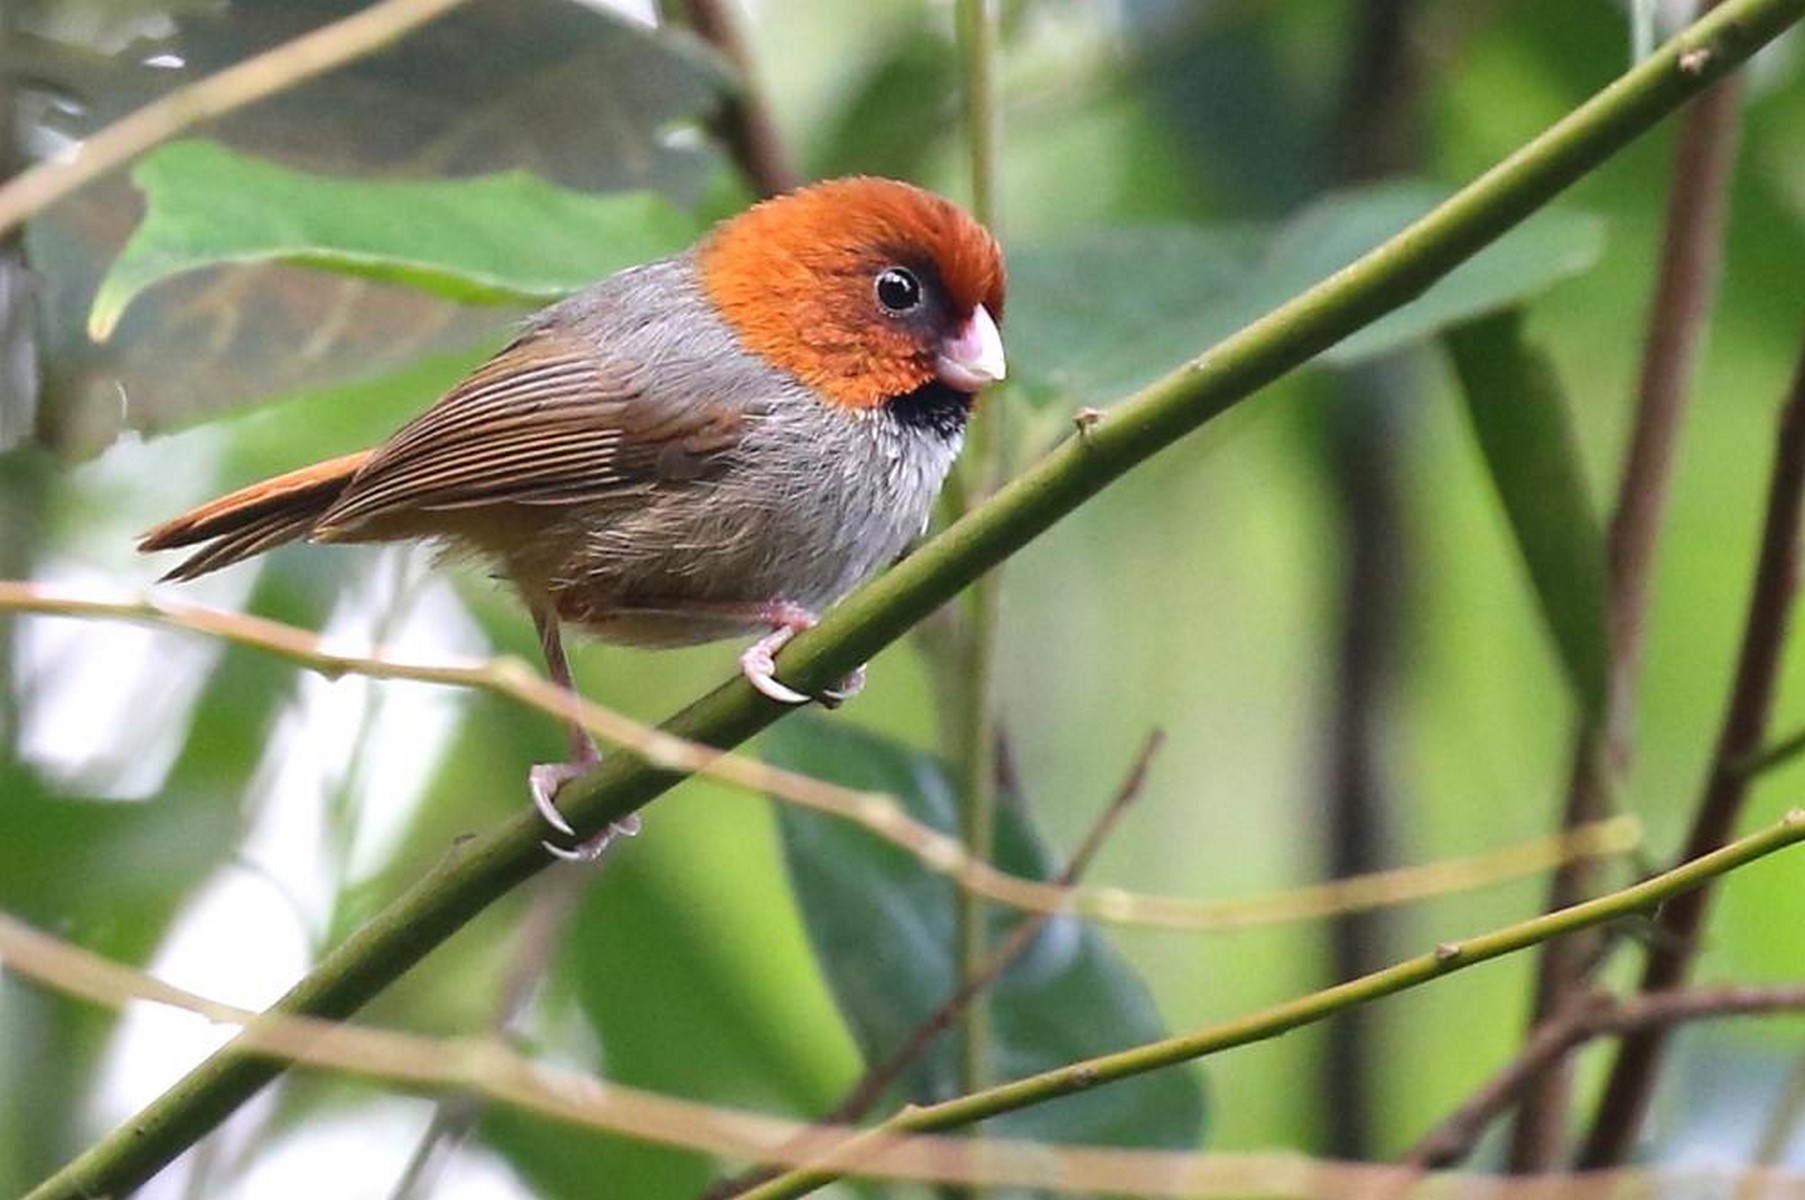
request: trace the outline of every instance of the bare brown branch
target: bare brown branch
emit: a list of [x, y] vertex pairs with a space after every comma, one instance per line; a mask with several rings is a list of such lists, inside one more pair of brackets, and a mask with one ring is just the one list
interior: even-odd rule
[[770, 197], [793, 189], [803, 183], [772, 113], [731, 0], [683, 0], [682, 7], [688, 23], [697, 36], [712, 46], [737, 72], [738, 88], [725, 98], [715, 121], [717, 132], [727, 145], [735, 161], [762, 196]]
[[[214, 1023], [243, 1026], [262, 1050], [294, 1061], [412, 1088], [469, 1092], [558, 1121], [713, 1154], [786, 1158], [791, 1147], [800, 1163], [846, 1143], [853, 1130], [813, 1128], [751, 1113], [686, 1101], [534, 1063], [496, 1040], [440, 1039], [331, 1021], [240, 1009], [177, 987], [47, 935], [0, 913], [0, 958], [9, 972], [113, 1009], [145, 1001], [191, 1012]], [[986, 1139], [903, 1135], [886, 1139], [881, 1170], [886, 1176], [961, 1183], [1054, 1187], [1067, 1191], [1201, 1198], [1261, 1195], [1331, 1200], [1382, 1191], [1406, 1178], [1397, 1167], [1333, 1163], [1292, 1155], [1215, 1155], [1052, 1146]], [[1581, 1180], [1569, 1177], [1516, 1182], [1440, 1176], [1456, 1185], [1480, 1185], [1487, 1200], [1612, 1200], [1626, 1187], [1657, 1195], [1700, 1181], [1726, 1182], [1723, 1173], [1607, 1172]], [[1735, 1173], [1728, 1181], [1777, 1189], [1805, 1184], [1801, 1175], [1764, 1171]]]
[[[1751, 780], [1742, 765], [1759, 752], [1765, 740], [1797, 582], [1802, 511], [1805, 507], [1805, 351], [1803, 347], [1791, 389], [1783, 406], [1761, 542], [1736, 673], [1709, 774], [1682, 857], [1692, 858], [1725, 844], [1732, 835]], [[1665, 1047], [1665, 1028], [1653, 1027], [1623, 1040], [1595, 1120], [1578, 1160], [1580, 1166], [1595, 1169], [1623, 1163], [1641, 1128]], [[1709, 887], [1676, 899], [1661, 910], [1639, 990], [1647, 994], [1668, 991], [1682, 984], [1690, 970], [1712, 892]]]
[[24, 582], [0, 580], [0, 610], [70, 618], [128, 620], [187, 630], [280, 657], [332, 678], [347, 674], [473, 689], [496, 695], [581, 726], [594, 736], [666, 769], [691, 771], [852, 822], [915, 857], [925, 868], [999, 904], [1031, 912], [1069, 913], [1102, 922], [1204, 932], [1223, 932], [1411, 902], [1496, 884], [1550, 869], [1574, 856], [1616, 856], [1640, 844], [1638, 823], [1623, 818], [1459, 858], [1376, 873], [1249, 899], [1212, 901], [1136, 893], [1113, 887], [1069, 888], [1008, 874], [973, 858], [957, 840], [912, 819], [887, 795], [852, 790], [669, 735], [566, 691], [512, 658], [461, 664], [420, 663], [329, 646], [312, 632], [271, 620], [153, 597], [110, 600]]
[[[1635, 703], [1655, 549], [1666, 505], [1675, 447], [1716, 287], [1729, 179], [1736, 151], [1741, 76], [1732, 76], [1703, 94], [1682, 119], [1672, 168], [1663, 248], [1649, 319], [1630, 444], [1606, 543], [1609, 659], [1605, 709], [1576, 733], [1563, 823], [1568, 828], [1608, 816], [1615, 782], [1626, 774], [1633, 751]], [[1509, 1158], [1511, 1169], [1526, 1172], [1552, 1169], [1567, 1145], [1570, 1087], [1565, 1064], [1558, 1059], [1525, 1090]], [[1586, 964], [1597, 960], [1595, 935], [1572, 942], [1556, 942], [1544, 949], [1538, 969], [1532, 1022], [1547, 1020], [1586, 987]], [[1596, 889], [1596, 871], [1577, 862], [1558, 871], [1550, 887], [1550, 910], [1579, 901]]]
[[1521, 1054], [1490, 1078], [1470, 1099], [1413, 1147], [1403, 1160], [1406, 1165], [1428, 1169], [1457, 1165], [1468, 1157], [1490, 1123], [1515, 1103], [1525, 1085], [1544, 1067], [1591, 1040], [1668, 1029], [1685, 1022], [1748, 1015], [1763, 1015], [1805, 1009], [1805, 983], [1771, 987], [1729, 986], [1646, 994], [1619, 1001], [1601, 993], [1588, 993], [1556, 1019], [1539, 1026]]

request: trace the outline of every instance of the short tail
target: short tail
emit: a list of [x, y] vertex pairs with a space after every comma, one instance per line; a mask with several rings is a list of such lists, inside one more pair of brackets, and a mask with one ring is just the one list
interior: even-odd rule
[[161, 578], [178, 581], [192, 579], [311, 533], [322, 515], [339, 497], [373, 452], [364, 450], [268, 479], [214, 500], [154, 528], [143, 535], [137, 548], [142, 552], [197, 545], [203, 547]]

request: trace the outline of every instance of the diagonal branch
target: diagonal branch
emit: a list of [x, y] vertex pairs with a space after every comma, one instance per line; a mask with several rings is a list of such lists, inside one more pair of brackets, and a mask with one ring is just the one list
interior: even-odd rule
[[1767, 986], [1729, 986], [1651, 993], [1623, 1000], [1596, 993], [1587, 994], [1557, 1017], [1537, 1028], [1521, 1055], [1488, 1080], [1470, 1100], [1417, 1143], [1402, 1161], [1407, 1165], [1428, 1170], [1455, 1165], [1469, 1156], [1488, 1125], [1511, 1106], [1537, 1073], [1585, 1043], [1599, 1038], [1665, 1030], [1681, 1023], [1732, 1016], [1786, 1012], [1805, 1009], [1805, 984]]
[[[978, 965], [967, 973], [953, 992], [918, 1024], [886, 1058], [872, 1065], [841, 1101], [815, 1124], [828, 1126], [852, 1124], [863, 1119], [892, 1084], [930, 1049], [935, 1040], [955, 1023], [977, 995], [992, 985], [1028, 948], [1054, 916], [1042, 912], [1022, 921]], [[1120, 786], [1073, 853], [1055, 882], [1070, 887], [1083, 873], [1129, 806], [1140, 796], [1153, 758], [1165, 740], [1163, 731], [1156, 729], [1146, 740]], [[699, 1200], [728, 1200], [780, 1174], [780, 1167], [763, 1165], [710, 1187]]]
[[737, 89], [725, 96], [715, 119], [716, 132], [726, 144], [740, 168], [759, 193], [766, 197], [789, 191], [803, 182], [769, 105], [739, 19], [731, 0], [683, 0], [681, 7], [692, 32], [715, 49], [737, 72]]
[[914, 857], [926, 869], [996, 904], [1029, 912], [1078, 915], [1090, 921], [1184, 931], [1218, 933], [1379, 909], [1506, 882], [1578, 859], [1615, 857], [1638, 848], [1643, 836], [1637, 820], [1621, 817], [1460, 857], [1401, 867], [1247, 898], [1207, 900], [1134, 892], [1114, 887], [1069, 887], [1010, 874], [976, 858], [949, 836], [908, 816], [892, 796], [847, 788], [746, 757], [688, 743], [558, 687], [511, 657], [475, 663], [430, 664], [333, 648], [312, 631], [260, 617], [156, 598], [110, 601], [33, 583], [0, 580], [0, 611], [68, 617], [142, 621], [200, 633], [275, 656], [334, 679], [343, 674], [471, 688], [519, 703], [561, 720], [576, 723], [600, 741], [629, 750], [669, 769], [700, 774], [852, 823]]
[[863, 1166], [868, 1156], [880, 1159], [893, 1135], [943, 1132], [1122, 1079], [1263, 1040], [1476, 964], [1661, 903], [1666, 896], [1692, 893], [1720, 874], [1753, 859], [1746, 856], [1805, 839], [1805, 809], [1797, 809], [1769, 829], [1618, 892], [1469, 939], [1439, 944], [1433, 951], [1361, 977], [1236, 1020], [1077, 1063], [938, 1104], [908, 1108], [892, 1119], [849, 1139], [815, 1166], [795, 1170], [741, 1196], [738, 1200], [783, 1200], [804, 1195]]
[[[858, 590], [782, 653], [784, 679], [803, 690], [820, 690], [876, 654], [979, 577], [1138, 464], [1365, 325], [1409, 301], [1803, 17], [1805, 0], [1731, 0], [1402, 233], [1109, 411], [889, 572]], [[500, 896], [547, 867], [537, 815], [524, 812], [489, 833], [453, 848], [446, 859], [326, 957], [276, 1005], [284, 1012], [339, 1019], [356, 1011]], [[143, 1182], [278, 1075], [282, 1065], [231, 1043], [33, 1192], [34, 1200], [124, 1192]], [[579, 837], [591, 836], [675, 786], [684, 775], [618, 752], [560, 793], [561, 807]], [[722, 747], [735, 746], [787, 712], [737, 676], [672, 718], [665, 729], [679, 738]]]
[[[855, 1130], [802, 1126], [792, 1121], [685, 1100], [532, 1062], [495, 1037], [448, 1039], [282, 1013], [255, 1013], [189, 991], [55, 938], [0, 912], [0, 957], [6, 972], [116, 1010], [141, 1000], [189, 1012], [217, 1024], [242, 1026], [246, 1043], [277, 1059], [402, 1088], [471, 1094], [560, 1122], [722, 1156], [769, 1158], [793, 1166], [814, 1166], [871, 1136]], [[1240, 1158], [1233, 1156], [885, 1134], [883, 1159], [859, 1163], [861, 1170], [890, 1177], [954, 1182], [1052, 1186], [1067, 1192], [1188, 1196], [1293, 1195], [1328, 1200], [1369, 1193], [1356, 1183], [1395, 1184], [1400, 1168], [1323, 1163], [1329, 1174], [1299, 1180], [1273, 1164], [1300, 1161], [1294, 1155]], [[1544, 916], [1451, 946], [1432, 956], [1449, 972], [1584, 922], [1614, 920], [1805, 839], [1805, 810], [1776, 826], [1741, 840], [1715, 855], [1557, 917]], [[1387, 980], [1377, 976], [1297, 999], [1231, 1023], [1130, 1050], [1128, 1056], [1166, 1054], [1181, 1040], [1201, 1057], [1377, 997]], [[1533, 1182], [1484, 1188], [1496, 1200], [1616, 1194], [1609, 1173], [1589, 1177], [1601, 1187], [1577, 1193], [1567, 1183], [1553, 1190]], [[1087, 1065], [1106, 1065], [1126, 1056], [1116, 1055]]]

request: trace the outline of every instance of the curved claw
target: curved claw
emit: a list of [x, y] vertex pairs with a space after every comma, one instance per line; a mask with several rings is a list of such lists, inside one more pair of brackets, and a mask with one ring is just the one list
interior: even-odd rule
[[[551, 764], [536, 764], [529, 772], [529, 788], [534, 806], [544, 820], [557, 832], [574, 839], [575, 830], [556, 807], [554, 801], [558, 789], [566, 782], [584, 773], [594, 762], [571, 762]], [[639, 815], [634, 813], [613, 824], [601, 833], [572, 847], [559, 846], [549, 841], [541, 841], [544, 848], [555, 857], [568, 861], [589, 862], [599, 858], [616, 837], [637, 835], [640, 827]]]
[[535, 764], [528, 773], [529, 789], [534, 806], [544, 820], [557, 832], [574, 837], [574, 829], [556, 808], [554, 798], [560, 787], [581, 772], [581, 767], [573, 763]]
[[821, 702], [825, 707], [834, 708], [858, 695], [863, 689], [866, 683], [867, 669], [865, 665], [861, 665], [837, 682], [833, 687], [824, 691], [820, 697]]
[[544, 850], [552, 856], [567, 862], [591, 862], [600, 857], [609, 840], [605, 833], [599, 838], [567, 848], [542, 839], [541, 844]]
[[591, 862], [597, 860], [617, 838], [637, 836], [641, 826], [638, 814], [634, 813], [618, 822], [613, 823], [605, 830], [594, 837], [570, 847], [560, 846], [544, 839], [541, 844], [547, 852], [561, 860], [573, 862]]
[[742, 672], [755, 689], [774, 701], [791, 705], [807, 704], [812, 698], [786, 685], [774, 678], [774, 654], [795, 635], [795, 629], [782, 625], [741, 653], [740, 662]]

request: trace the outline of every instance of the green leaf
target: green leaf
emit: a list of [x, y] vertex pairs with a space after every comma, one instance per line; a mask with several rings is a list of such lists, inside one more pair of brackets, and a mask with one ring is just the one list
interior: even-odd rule
[[[1412, 303], [1367, 326], [1324, 353], [1322, 361], [1345, 366], [1378, 357], [1434, 336], [1450, 325], [1521, 302], [1595, 266], [1604, 251], [1604, 221], [1591, 215], [1552, 209], [1536, 215], [1451, 272]], [[1321, 280], [1393, 236], [1447, 198], [1450, 190], [1426, 184], [1403, 182], [1332, 195], [1308, 207], [1282, 229], [1267, 271], [1279, 296], [1286, 297]]]
[[1605, 558], [1602, 535], [1587, 491], [1576, 438], [1560, 383], [1549, 359], [1523, 337], [1520, 314], [1513, 309], [1450, 329], [1444, 339], [1456, 370], [1476, 436], [1565, 671], [1585, 711], [1600, 712], [1606, 688], [1607, 648], [1604, 608]]
[[1236, 298], [1252, 277], [1267, 235], [1256, 226], [1209, 228], [1169, 226], [1102, 230], [1079, 235], [1055, 245], [1011, 247], [1008, 253], [1009, 293], [1004, 332], [1012, 381], [1039, 397], [1077, 397], [1093, 404], [1112, 400], [1144, 384], [1233, 331], [1247, 307]]
[[[868, 1063], [886, 1058], [956, 987], [953, 886], [911, 856], [849, 824], [785, 804], [778, 807], [785, 854], [815, 954]], [[1050, 923], [988, 993], [993, 1033], [991, 1070], [998, 1080], [1016, 1078], [1166, 1035], [1143, 982], [1097, 931], [1070, 917], [1058, 917]], [[1053, 1142], [1192, 1149], [1201, 1141], [1204, 1095], [1192, 1070], [1163, 1071], [995, 1119], [986, 1126], [992, 1134]], [[852, 787], [895, 795], [913, 818], [947, 832], [956, 827], [956, 801], [948, 775], [938, 760], [841, 722], [794, 717], [767, 735], [765, 757], [779, 765]], [[1005, 870], [1046, 880], [1056, 872], [1050, 855], [1020, 804], [1009, 799], [998, 807], [995, 861]], [[901, 1083], [910, 1101], [928, 1103], [957, 1093], [957, 1035], [949, 1031], [912, 1065]], [[994, 941], [1005, 936], [1022, 914], [995, 910], [990, 923]]]
[[699, 234], [698, 222], [655, 193], [637, 192], [592, 196], [565, 190], [518, 171], [454, 181], [373, 181], [332, 178], [294, 171], [204, 141], [173, 143], [140, 162], [133, 177], [146, 196], [146, 214], [99, 287], [89, 318], [91, 336], [106, 338], [132, 299], [157, 282], [221, 263], [283, 262], [408, 286], [467, 304], [551, 300], [623, 267], [680, 250]]
[[[1098, 231], [1053, 244], [1011, 247], [1008, 331], [1012, 377], [1026, 382], [1031, 394], [1101, 402], [1143, 385], [1347, 265], [1421, 216], [1449, 194], [1446, 188], [1407, 180], [1328, 194], [1274, 227], [1239, 226], [1211, 229], [1170, 226]], [[1559, 210], [1540, 213], [1456, 270], [1417, 299], [1329, 349], [1319, 361], [1345, 366], [1398, 350], [1476, 315], [1517, 303], [1593, 266], [1603, 250], [1603, 224], [1594, 217]]]

